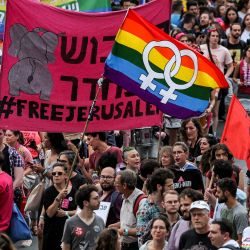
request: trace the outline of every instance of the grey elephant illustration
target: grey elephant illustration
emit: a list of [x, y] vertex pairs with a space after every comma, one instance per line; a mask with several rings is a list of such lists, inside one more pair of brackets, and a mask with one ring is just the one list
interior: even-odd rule
[[19, 59], [12, 67], [9, 72], [8, 78], [9, 82], [9, 93], [14, 96], [19, 96], [21, 90], [22, 91], [28, 94], [40, 94], [40, 99], [45, 100], [50, 100], [51, 91], [53, 86], [53, 82], [51, 74], [47, 66], [48, 63], [53, 63], [55, 60], [54, 52], [58, 44], [58, 37], [57, 35], [42, 28], [36, 28], [29, 32], [26, 27], [20, 24], [15, 24], [11, 27], [10, 32], [11, 44], [8, 51], [9, 54]]

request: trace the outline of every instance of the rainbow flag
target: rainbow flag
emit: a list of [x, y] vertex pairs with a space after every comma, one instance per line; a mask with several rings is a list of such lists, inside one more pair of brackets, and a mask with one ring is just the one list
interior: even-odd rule
[[184, 119], [190, 117], [199, 116], [208, 108], [211, 90], [217, 88], [227, 88], [228, 84], [224, 77], [223, 73], [210, 61], [197, 52], [177, 41], [150, 23], [139, 15], [134, 11], [130, 9], [125, 19], [116, 36], [112, 50], [105, 62], [105, 69], [104, 76], [130, 92], [135, 94], [145, 101], [155, 105], [163, 112], [173, 117]]

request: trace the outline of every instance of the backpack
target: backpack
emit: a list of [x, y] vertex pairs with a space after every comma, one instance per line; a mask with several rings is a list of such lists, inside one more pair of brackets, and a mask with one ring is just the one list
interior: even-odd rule
[[142, 199], [147, 198], [147, 196], [143, 193], [141, 194], [139, 194], [135, 200], [134, 202], [133, 209], [133, 213], [136, 218], [136, 216], [137, 212], [139, 207], [139, 205]]

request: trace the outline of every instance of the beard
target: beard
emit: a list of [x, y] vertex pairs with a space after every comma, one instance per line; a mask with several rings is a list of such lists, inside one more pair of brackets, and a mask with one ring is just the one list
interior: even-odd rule
[[108, 184], [105, 185], [101, 184], [101, 187], [103, 191], [110, 191], [114, 189], [114, 186], [112, 185], [106, 185]]
[[223, 196], [219, 198], [218, 199], [218, 203], [226, 203], [228, 200], [228, 198], [224, 196]]

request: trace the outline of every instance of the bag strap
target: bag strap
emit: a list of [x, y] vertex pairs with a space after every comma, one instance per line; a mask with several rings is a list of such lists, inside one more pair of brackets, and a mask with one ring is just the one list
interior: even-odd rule
[[136, 214], [138, 210], [139, 206], [140, 203], [142, 199], [147, 198], [147, 196], [143, 193], [142, 193], [138, 195], [134, 202], [133, 209], [133, 213], [136, 218]]
[[226, 245], [218, 249], [225, 248], [227, 248], [231, 250], [239, 250], [243, 248], [239, 248], [232, 245]]

